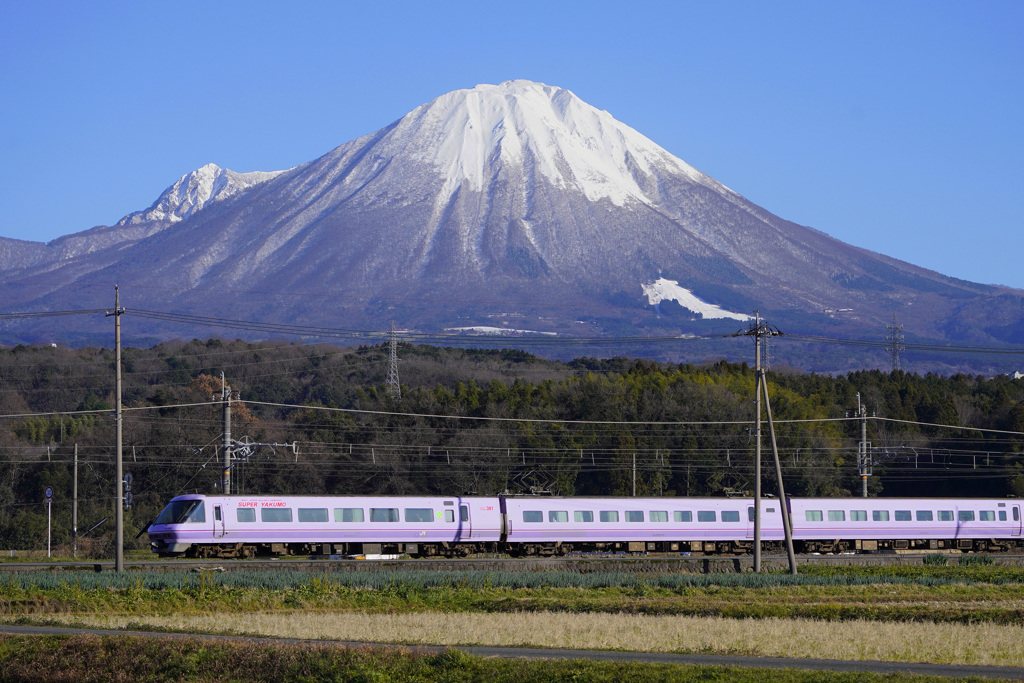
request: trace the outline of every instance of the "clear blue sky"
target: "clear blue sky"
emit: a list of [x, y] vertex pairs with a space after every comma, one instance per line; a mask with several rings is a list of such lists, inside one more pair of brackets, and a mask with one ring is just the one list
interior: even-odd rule
[[342, 143], [379, 129], [417, 106], [451, 90], [522, 77], [564, 87], [771, 212], [852, 243], [963, 279], [1024, 287], [1024, 1], [613, 2], [456, 2], [19, 2], [4, 0], [0, 6], [0, 236], [45, 241], [107, 223], [150, 205], [178, 177], [208, 162], [239, 171], [284, 169], [314, 159]]

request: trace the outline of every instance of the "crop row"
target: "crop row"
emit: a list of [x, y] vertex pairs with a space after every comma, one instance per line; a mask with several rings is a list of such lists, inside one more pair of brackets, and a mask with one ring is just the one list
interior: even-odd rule
[[229, 589], [272, 590], [411, 590], [435, 588], [475, 589], [504, 588], [510, 589], [573, 588], [583, 589], [622, 588], [630, 589], [661, 588], [672, 590], [713, 587], [759, 589], [798, 586], [853, 586], [887, 584], [909, 584], [929, 586], [980, 583], [1007, 584], [1024, 582], [1024, 572], [1014, 568], [1003, 568], [999, 571], [962, 572], [952, 568], [916, 568], [905, 571], [869, 572], [818, 572], [793, 576], [786, 574], [642, 574], [615, 572], [578, 573], [574, 572], [450, 571], [413, 570], [398, 572], [359, 571], [332, 573], [306, 570], [254, 571], [155, 573], [83, 573], [72, 576], [42, 571], [8, 575], [0, 580], [0, 596], [11, 596], [25, 591], [42, 590], [184, 590], [219, 587]]

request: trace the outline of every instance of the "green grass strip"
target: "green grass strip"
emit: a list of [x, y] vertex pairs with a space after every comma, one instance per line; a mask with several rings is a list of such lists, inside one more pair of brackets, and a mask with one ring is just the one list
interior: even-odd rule
[[647, 682], [734, 681], [740, 683], [801, 683], [813, 681], [852, 682], [929, 682], [949, 679], [896, 674], [844, 673], [728, 667], [624, 663], [569, 660], [484, 659], [451, 649], [439, 654], [420, 654], [388, 648], [348, 648], [336, 646], [276, 644], [257, 642], [132, 637], [60, 636], [0, 636], [0, 680], [11, 682], [79, 681], [85, 683], [125, 680], [154, 682], [171, 681], [242, 681], [259, 680], [316, 681], [436, 681], [454, 683], [485, 680], [491, 683], [517, 683], [579, 681], [618, 683]]

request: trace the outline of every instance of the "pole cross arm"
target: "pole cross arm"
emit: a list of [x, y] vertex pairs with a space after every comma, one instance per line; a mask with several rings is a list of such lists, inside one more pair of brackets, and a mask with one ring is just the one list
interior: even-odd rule
[[[275, 449], [280, 448], [289, 449], [296, 458], [298, 454], [298, 446], [297, 442], [288, 442], [284, 443], [272, 442], [254, 442], [245, 437], [240, 440], [231, 440], [231, 452], [232, 459], [245, 461], [253, 457], [270, 457], [277, 454]], [[269, 449], [270, 453], [264, 452], [259, 452], [260, 448]]]

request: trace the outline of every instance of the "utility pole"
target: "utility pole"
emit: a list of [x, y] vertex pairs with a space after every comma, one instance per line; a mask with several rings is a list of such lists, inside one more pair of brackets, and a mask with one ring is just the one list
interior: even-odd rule
[[779, 492], [780, 511], [783, 521], [784, 534], [789, 558], [791, 573], [796, 574], [796, 564], [792, 540], [792, 527], [788, 503], [786, 498], [767, 389], [761, 359], [761, 338], [781, 334], [778, 330], [770, 327], [759, 318], [759, 311], [755, 311], [755, 321], [746, 331], [738, 332], [735, 336], [753, 336], [755, 340], [755, 397], [756, 409], [755, 432], [755, 457], [754, 530], [754, 572], [761, 572], [761, 507], [761, 400], [763, 395], [768, 413], [769, 429], [771, 434], [773, 454]]
[[761, 383], [762, 379], [761, 370], [761, 324], [759, 316], [759, 311], [755, 311], [755, 325], [754, 329], [755, 345], [755, 391], [756, 401], [755, 452], [755, 471], [754, 478], [755, 482], [754, 505], [754, 565], [753, 569], [755, 573], [761, 572], [761, 555], [762, 551], [761, 540], [761, 500], [762, 496], [761, 483]]
[[223, 460], [222, 489], [222, 495], [231, 495], [231, 466], [232, 452], [231, 429], [230, 423], [231, 417], [231, 403], [230, 388], [226, 384], [224, 373], [222, 371], [222, 391], [221, 398], [223, 405], [223, 449], [224, 453]]
[[632, 497], [636, 497], [636, 454], [635, 451], [632, 455]]
[[862, 405], [859, 391], [857, 394], [857, 409], [856, 416], [860, 421], [860, 440], [858, 444], [858, 468], [862, 484], [862, 497], [868, 498], [868, 477], [872, 475], [872, 470], [871, 445], [867, 440], [867, 421], [866, 406]]
[[124, 572], [123, 513], [123, 470], [122, 449], [123, 445], [122, 432], [122, 382], [120, 316], [124, 313], [124, 309], [119, 306], [119, 288], [115, 284], [115, 306], [113, 312], [106, 313], [107, 317], [113, 316], [115, 320], [115, 356], [116, 378], [116, 453], [115, 530], [116, 539], [115, 560], [115, 572]]
[[72, 500], [72, 529], [73, 551], [73, 558], [77, 559], [77, 551], [78, 501], [78, 445], [76, 441], [74, 449], [73, 483]]
[[[275, 447], [285, 447], [291, 450], [297, 461], [298, 455], [298, 447], [296, 442], [284, 443], [262, 443], [253, 442], [243, 436], [242, 440], [236, 440], [232, 438], [231, 425], [231, 387], [227, 385], [225, 376], [222, 371], [222, 385], [221, 400], [223, 408], [223, 430], [222, 447], [224, 452], [221, 485], [223, 495], [232, 495], [231, 472], [234, 460], [241, 462], [261, 454], [257, 453], [257, 449], [264, 447], [270, 448], [272, 456]], [[241, 401], [240, 393], [236, 393], [235, 400]], [[216, 394], [211, 398], [216, 401]], [[240, 485], [235, 487], [240, 492]]]

